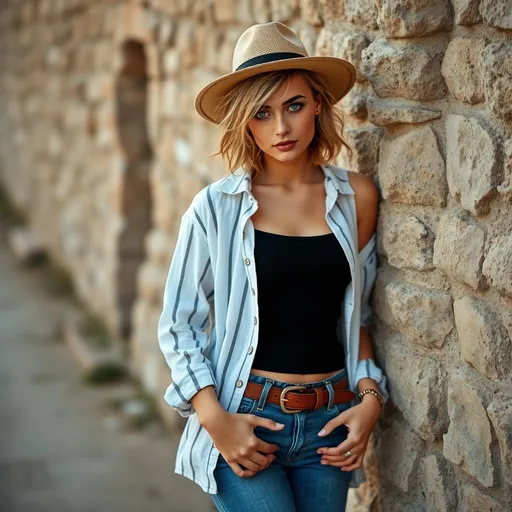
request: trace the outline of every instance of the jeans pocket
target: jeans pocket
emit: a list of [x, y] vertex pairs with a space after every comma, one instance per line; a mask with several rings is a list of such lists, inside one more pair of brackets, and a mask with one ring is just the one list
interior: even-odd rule
[[256, 408], [257, 404], [257, 400], [243, 396], [240, 404], [238, 408], [237, 413], [244, 414], [252, 414], [253, 412]]

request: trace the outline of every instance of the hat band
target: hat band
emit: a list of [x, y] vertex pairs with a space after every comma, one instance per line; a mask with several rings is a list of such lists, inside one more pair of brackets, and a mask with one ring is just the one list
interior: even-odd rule
[[250, 67], [257, 65], [281, 60], [305, 57], [304, 55], [296, 53], [286, 52], [275, 52], [255, 57], [246, 61], [237, 67], [235, 71], [238, 71]]

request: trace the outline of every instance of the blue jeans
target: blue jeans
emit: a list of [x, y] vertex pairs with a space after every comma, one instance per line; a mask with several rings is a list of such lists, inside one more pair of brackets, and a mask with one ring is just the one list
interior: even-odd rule
[[285, 425], [279, 432], [257, 426], [254, 431], [256, 436], [269, 443], [276, 443], [280, 449], [275, 452], [276, 458], [267, 468], [250, 477], [240, 477], [235, 474], [221, 454], [213, 474], [218, 486], [218, 494], [210, 494], [218, 510], [228, 512], [333, 512], [345, 511], [348, 490], [352, 472], [341, 471], [339, 467], [320, 464], [321, 455], [317, 453], [317, 448], [337, 446], [346, 439], [349, 430], [343, 425], [339, 426], [329, 435], [320, 438], [317, 434], [327, 422], [351, 406], [350, 402], [342, 404], [332, 404], [333, 395], [332, 384], [346, 376], [346, 368], [326, 379], [306, 384], [309, 389], [325, 385], [330, 392], [330, 401], [327, 405], [316, 410], [306, 410], [288, 415], [282, 411], [279, 405], [266, 402], [268, 391], [272, 385], [282, 388], [291, 384], [264, 378], [251, 373], [249, 380], [266, 386], [259, 400], [243, 397], [238, 412], [272, 419]]

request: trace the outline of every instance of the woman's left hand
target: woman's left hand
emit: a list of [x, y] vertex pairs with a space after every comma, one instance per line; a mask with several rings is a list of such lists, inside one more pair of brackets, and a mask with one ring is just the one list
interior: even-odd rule
[[[341, 425], [346, 425], [349, 431], [347, 438], [340, 444], [336, 447], [323, 447], [318, 449], [317, 453], [322, 454], [321, 463], [339, 467], [343, 471], [350, 471], [362, 466], [364, 455], [366, 451], [370, 436], [380, 415], [381, 410], [379, 401], [374, 397], [370, 395], [363, 399], [360, 403], [344, 411], [336, 417], [326, 423], [323, 429], [326, 432], [321, 436], [325, 436], [332, 432], [335, 428]], [[351, 455], [347, 458], [346, 454], [349, 449]]]

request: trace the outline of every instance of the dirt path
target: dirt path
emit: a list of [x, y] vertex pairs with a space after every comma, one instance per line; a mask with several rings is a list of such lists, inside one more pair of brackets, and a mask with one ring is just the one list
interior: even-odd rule
[[0, 240], [0, 509], [10, 512], [198, 512], [215, 510], [211, 500], [198, 486], [173, 472], [177, 440], [154, 424], [148, 432], [118, 429], [109, 403], [110, 399], [131, 393], [131, 386], [118, 386], [108, 389], [91, 388], [82, 382], [82, 372], [59, 333], [60, 318], [64, 310], [62, 299], [49, 296], [41, 285], [36, 271], [20, 268], [7, 248], [4, 241]]

